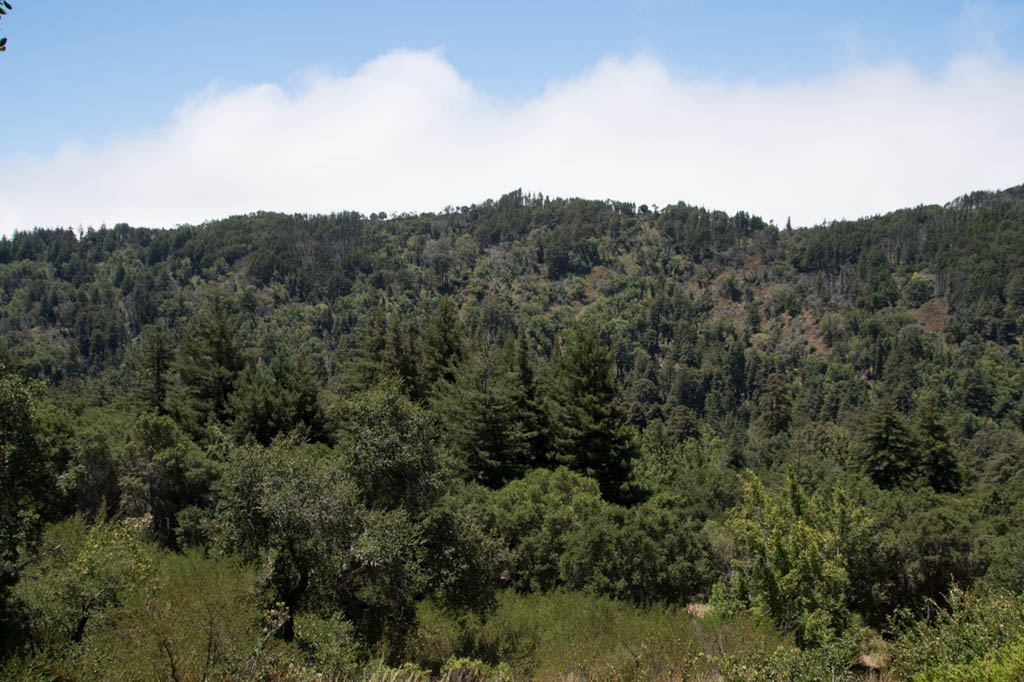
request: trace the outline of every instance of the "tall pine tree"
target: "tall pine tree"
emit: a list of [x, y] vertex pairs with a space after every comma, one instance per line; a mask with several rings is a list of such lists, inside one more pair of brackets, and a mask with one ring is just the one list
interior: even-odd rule
[[918, 449], [911, 431], [890, 400], [880, 398], [869, 414], [863, 430], [862, 439], [862, 452], [863, 462], [866, 472], [878, 487], [888, 489], [909, 484], [921, 474], [921, 464]]
[[178, 371], [187, 388], [188, 407], [200, 417], [201, 422], [211, 418], [224, 422], [228, 419], [229, 397], [234, 390], [237, 378], [246, 364], [239, 337], [239, 320], [229, 312], [220, 296], [215, 296], [201, 312], [184, 337], [180, 347]]
[[569, 334], [553, 368], [554, 384], [555, 446], [557, 461], [598, 481], [604, 498], [618, 502], [629, 502], [628, 480], [636, 450], [624, 415], [618, 404], [611, 351], [603, 345], [594, 326], [585, 323], [579, 325]]

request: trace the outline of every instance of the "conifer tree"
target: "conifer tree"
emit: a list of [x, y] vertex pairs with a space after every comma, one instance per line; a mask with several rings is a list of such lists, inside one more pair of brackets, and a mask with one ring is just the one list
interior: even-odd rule
[[178, 370], [186, 386], [192, 409], [202, 416], [224, 422], [228, 416], [229, 396], [233, 391], [239, 374], [246, 365], [238, 334], [239, 324], [237, 318], [229, 313], [223, 301], [219, 296], [215, 296], [200, 314], [183, 339], [180, 350]]
[[553, 430], [551, 414], [536, 378], [533, 362], [524, 337], [520, 336], [516, 341], [515, 354], [516, 381], [518, 390], [516, 394], [517, 400], [516, 408], [528, 449], [528, 463], [530, 468], [543, 466], [552, 459], [553, 439]]
[[475, 479], [487, 486], [496, 488], [524, 473], [528, 449], [525, 433], [517, 418], [516, 404], [518, 400], [514, 368], [508, 359], [500, 357], [507, 354], [484, 350], [464, 360], [456, 370], [453, 382], [440, 382], [434, 406], [447, 426], [443, 435], [455, 455], [468, 467]]
[[521, 345], [511, 343], [500, 349], [485, 349], [464, 359], [455, 371], [455, 381], [439, 383], [435, 407], [445, 424], [444, 437], [452, 450], [471, 470], [474, 478], [487, 486], [497, 488], [514, 479], [520, 478], [532, 468], [546, 464], [549, 445], [549, 429], [545, 412], [534, 381], [532, 366]]
[[958, 460], [950, 444], [948, 432], [941, 420], [936, 393], [930, 392], [923, 401], [917, 425], [921, 462], [927, 482], [937, 492], [951, 493], [960, 491], [963, 481], [963, 473]]
[[426, 391], [424, 383], [419, 351], [416, 342], [417, 336], [414, 331], [414, 326], [409, 322], [404, 323], [395, 315], [390, 322], [387, 343], [385, 368], [389, 375], [400, 380], [404, 393], [415, 401], [420, 401], [425, 395]]
[[789, 386], [782, 375], [774, 373], [767, 380], [761, 395], [760, 405], [761, 409], [761, 418], [770, 435], [781, 433], [788, 429], [792, 420], [792, 402]]
[[351, 368], [346, 378], [358, 390], [365, 390], [379, 381], [385, 372], [388, 344], [388, 327], [383, 304], [375, 300], [369, 306], [363, 320], [363, 329]]
[[863, 461], [866, 472], [879, 488], [887, 489], [909, 484], [920, 474], [921, 464], [917, 447], [912, 434], [905, 421], [899, 414], [890, 400], [880, 399], [868, 416], [862, 435]]
[[455, 379], [455, 369], [463, 355], [457, 311], [450, 298], [442, 297], [430, 317], [423, 334], [423, 364], [424, 384], [429, 387], [440, 380], [451, 382]]
[[635, 446], [624, 415], [618, 405], [611, 352], [602, 344], [595, 328], [589, 324], [580, 324], [569, 335], [554, 368], [554, 412], [556, 416], [555, 443], [557, 461], [598, 481], [603, 495], [609, 500], [623, 502], [629, 499], [627, 488], [632, 459], [636, 456]]
[[169, 332], [164, 325], [147, 325], [142, 331], [140, 353], [141, 353], [140, 372], [142, 376], [142, 396], [145, 403], [151, 410], [159, 414], [164, 414], [170, 373], [174, 355], [174, 346]]
[[238, 441], [250, 439], [267, 446], [277, 435], [293, 433], [313, 442], [323, 442], [326, 438], [325, 420], [318, 398], [319, 386], [307, 363], [279, 354], [265, 364], [248, 366], [240, 375], [235, 391], [230, 396], [231, 411], [234, 416], [232, 428]]

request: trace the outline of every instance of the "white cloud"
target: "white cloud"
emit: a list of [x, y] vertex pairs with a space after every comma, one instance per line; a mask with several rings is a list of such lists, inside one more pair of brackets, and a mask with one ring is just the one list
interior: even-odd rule
[[187, 100], [164, 129], [95, 147], [69, 145], [51, 159], [7, 160], [0, 192], [0, 232], [37, 226], [114, 224], [168, 226], [260, 210], [297, 212], [364, 211], [429, 211], [481, 201], [517, 187], [556, 196], [585, 196], [663, 205], [681, 200], [727, 211], [746, 210], [782, 224], [790, 215], [796, 225], [881, 212], [919, 203], [944, 202], [970, 190], [998, 188], [1024, 182], [1024, 69], [993, 56], [957, 58], [935, 79], [900, 64], [852, 68], [818, 80], [775, 85], [678, 79], [653, 58], [609, 59], [574, 80], [552, 84], [536, 99], [512, 105], [496, 101], [463, 79], [438, 52], [394, 51], [371, 61], [349, 76], [309, 75], [294, 93], [268, 83], [224, 92], [210, 90]]

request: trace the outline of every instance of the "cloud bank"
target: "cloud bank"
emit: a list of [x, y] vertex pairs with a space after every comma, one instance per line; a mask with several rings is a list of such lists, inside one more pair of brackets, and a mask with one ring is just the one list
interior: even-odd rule
[[69, 144], [52, 158], [6, 160], [0, 191], [0, 233], [43, 227], [125, 223], [162, 227], [260, 210], [312, 213], [338, 211], [433, 211], [494, 198], [510, 189], [663, 205], [680, 201], [728, 211], [745, 210], [781, 224], [791, 215], [794, 225], [812, 225], [825, 219], [854, 218], [921, 203], [942, 203], [970, 190], [999, 188], [1024, 182], [1024, 68], [990, 56], [953, 59], [939, 77], [927, 77], [900, 63], [847, 69], [824, 79], [771, 85], [676, 78], [654, 58], [607, 59], [576, 79], [550, 84], [540, 96], [515, 105], [495, 100], [463, 78], [438, 52], [394, 51], [368, 62], [352, 75], [311, 75], [295, 92], [270, 84], [197, 94], [178, 109], [168, 125], [146, 135], [93, 146]]

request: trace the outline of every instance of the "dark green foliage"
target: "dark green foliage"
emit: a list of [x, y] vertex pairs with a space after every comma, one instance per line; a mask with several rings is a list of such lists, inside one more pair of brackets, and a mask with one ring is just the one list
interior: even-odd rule
[[352, 478], [361, 502], [369, 509], [388, 511], [402, 510], [417, 520], [436, 502], [442, 490], [442, 464], [435, 430], [428, 414], [404, 397], [394, 382], [385, 382], [347, 405], [342, 415], [342, 435], [338, 446], [347, 474]]
[[519, 381], [519, 374], [508, 353], [491, 352], [466, 359], [455, 373], [454, 380], [440, 385], [437, 390], [436, 409], [441, 419], [448, 427], [442, 434], [452, 453], [467, 467], [469, 477], [491, 487], [499, 487], [506, 482], [522, 476], [533, 466], [543, 462], [532, 462], [530, 438], [535, 435], [530, 429], [531, 414], [519, 412], [526, 399], [525, 389]]
[[877, 493], [867, 497], [868, 514], [872, 521], [870, 538], [850, 558], [851, 600], [872, 626], [882, 627], [889, 616], [898, 608], [907, 609], [919, 617], [927, 614], [934, 603], [942, 603], [949, 590], [956, 585], [968, 585], [985, 573], [987, 562], [982, 547], [980, 510], [974, 500], [935, 492], [926, 487], [916, 491], [898, 490]]
[[592, 324], [581, 324], [570, 333], [554, 368], [553, 389], [556, 461], [598, 481], [603, 496], [612, 501], [621, 502], [629, 499], [628, 483], [631, 463], [636, 454], [625, 418], [618, 405], [611, 354], [601, 341]]
[[510, 559], [507, 547], [501, 539], [487, 533], [473, 512], [473, 505], [467, 505], [465, 497], [456, 493], [447, 495], [424, 519], [420, 527], [423, 539], [423, 566], [432, 597], [447, 610], [456, 614], [470, 610], [485, 616], [493, 605], [498, 590], [504, 586]]
[[201, 426], [208, 418], [224, 422], [229, 415], [229, 397], [234, 390], [238, 377], [245, 365], [239, 337], [239, 322], [235, 316], [231, 315], [221, 297], [215, 296], [201, 311], [193, 324], [186, 331], [179, 350], [178, 371], [186, 387], [187, 402], [182, 408], [189, 414], [197, 414]]
[[46, 459], [38, 437], [38, 421], [35, 413], [32, 385], [0, 364], [0, 614], [5, 609], [9, 590], [19, 579], [24, 561], [36, 548], [41, 528], [40, 508], [52, 488]]
[[862, 458], [865, 470], [875, 484], [884, 489], [911, 484], [916, 481], [921, 472], [921, 462], [917, 444], [910, 429], [890, 401], [879, 400], [868, 416], [861, 435]]
[[465, 359], [456, 371], [453, 382], [443, 382], [437, 386], [434, 407], [445, 427], [440, 434], [454, 456], [467, 470], [468, 477], [495, 488], [526, 474], [531, 468], [548, 465], [550, 454], [550, 417], [535, 382], [532, 362], [519, 342], [500, 349], [489, 349]]
[[165, 412], [165, 401], [167, 396], [175, 351], [167, 327], [150, 325], [143, 329], [140, 338], [138, 352], [138, 368], [141, 398], [150, 409], [161, 414]]
[[239, 441], [250, 439], [267, 446], [277, 435], [297, 434], [308, 440], [321, 443], [327, 440], [325, 418], [319, 402], [319, 385], [305, 361], [296, 361], [287, 356], [276, 355], [266, 364], [249, 365], [240, 373], [234, 390], [229, 397], [230, 413], [234, 415], [230, 429]]
[[66, 467], [58, 479], [59, 486], [76, 510], [92, 518], [102, 512], [113, 512], [121, 502], [120, 470], [117, 454], [123, 444], [115, 437], [125, 432], [128, 422], [123, 414], [104, 408], [92, 408], [85, 411], [69, 445], [70, 455]]
[[[404, 514], [389, 518], [360, 513], [355, 487], [336, 460], [321, 447], [282, 444], [270, 449], [239, 453], [227, 469], [218, 500], [218, 542], [251, 558], [259, 557], [266, 566], [265, 580], [272, 602], [281, 601], [292, 617], [299, 608], [341, 610], [354, 619], [367, 605], [360, 595], [365, 583], [382, 577], [385, 581], [404, 566], [403, 558], [415, 553], [418, 544]], [[388, 602], [397, 604], [400, 612], [409, 599], [394, 594]], [[418, 576], [398, 576], [401, 582], [414, 578], [403, 587], [414, 589]], [[281, 632], [286, 640], [294, 637], [294, 625], [286, 625]], [[405, 616], [393, 613], [401, 622]], [[375, 597], [364, 595], [371, 603]]]
[[[180, 547], [178, 514], [188, 507], [199, 508], [207, 506], [211, 490], [220, 473], [219, 466], [185, 436], [168, 416], [145, 413], [138, 417], [132, 429], [132, 440], [129, 452], [134, 461], [129, 474], [121, 476], [121, 485], [127, 498], [123, 504], [123, 511], [132, 516], [151, 515], [153, 535], [165, 546]], [[131, 491], [136, 492], [137, 497], [130, 499]]]
[[457, 312], [450, 298], [442, 296], [428, 320], [423, 334], [424, 362], [422, 373], [422, 380], [426, 386], [432, 386], [438, 381], [453, 382], [456, 369], [463, 355]]
[[952, 447], [947, 429], [942, 422], [937, 396], [932, 392], [925, 399], [920, 409], [917, 427], [917, 440], [926, 481], [936, 492], [947, 493], [956, 493], [962, 488], [963, 476], [961, 465]]
[[417, 335], [415, 325], [409, 321], [404, 322], [396, 317], [390, 323], [386, 349], [385, 350], [382, 376], [392, 377], [400, 380], [403, 391], [413, 400], [420, 401], [426, 396], [429, 387], [424, 374], [417, 342]]
[[[488, 543], [472, 520], [455, 510], [445, 512], [434, 508], [441, 492], [440, 466], [431, 433], [422, 413], [391, 384], [385, 384], [348, 408], [345, 431], [337, 450], [277, 440], [271, 447], [237, 454], [227, 468], [218, 498], [217, 536], [224, 547], [267, 562], [266, 585], [274, 601], [281, 601], [291, 614], [307, 609], [325, 616], [337, 611], [353, 623], [367, 643], [383, 642], [395, 656], [414, 621], [414, 600], [431, 591], [450, 598], [453, 605], [478, 606], [486, 603], [497, 584], [497, 569], [488, 572], [483, 554]], [[291, 618], [280, 631], [287, 640], [295, 635]], [[427, 547], [435, 550], [428, 560]]]
[[563, 468], [552, 471], [537, 469], [521, 480], [513, 482], [496, 493], [483, 512], [491, 515], [487, 525], [508, 544], [513, 553], [513, 564], [510, 577], [512, 585], [523, 591], [552, 589], [563, 583], [560, 562], [570, 536], [590, 524], [597, 525], [606, 519], [610, 509], [601, 499], [597, 483]]
[[769, 378], [762, 389], [760, 405], [761, 418], [765, 427], [770, 435], [780, 434], [788, 429], [792, 420], [792, 405], [791, 392], [783, 377], [773, 373]]
[[666, 495], [629, 509], [602, 500], [595, 482], [563, 468], [550, 471], [539, 469], [491, 495], [489, 500], [475, 502], [489, 519], [488, 526], [507, 543], [512, 553], [511, 584], [521, 591], [548, 590], [560, 587], [607, 595], [643, 604], [686, 601], [709, 589], [711, 580], [710, 553], [696, 520], [689, 516], [682, 500]]

